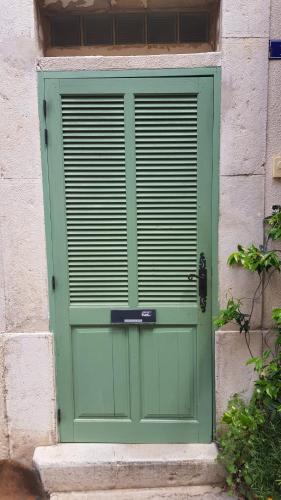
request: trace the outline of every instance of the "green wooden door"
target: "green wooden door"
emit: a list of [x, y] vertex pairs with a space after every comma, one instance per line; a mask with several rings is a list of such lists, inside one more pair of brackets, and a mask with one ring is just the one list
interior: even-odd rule
[[[209, 77], [127, 77], [101, 78], [46, 79], [45, 96], [47, 104], [48, 158], [52, 238], [52, 254], [56, 287], [54, 291], [57, 385], [59, 406], [61, 410], [60, 441], [95, 442], [209, 442], [212, 437], [211, 247], [212, 232], [211, 209], [213, 115], [213, 79]], [[111, 309], [131, 309], [151, 308], [156, 310], [156, 324], [152, 326], [123, 325], [115, 326], [110, 323]], [[207, 307], [205, 313], [200, 309], [197, 280], [188, 282], [187, 275], [198, 271], [199, 255], [204, 252], [209, 270]]]

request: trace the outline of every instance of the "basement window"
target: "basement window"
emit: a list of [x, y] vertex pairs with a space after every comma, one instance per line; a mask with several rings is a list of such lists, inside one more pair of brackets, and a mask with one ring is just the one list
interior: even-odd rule
[[220, 0], [95, 0], [89, 2], [85, 0], [64, 0], [60, 2], [56, 0], [35, 0], [37, 7], [39, 26], [39, 35], [46, 56], [60, 57], [64, 56], [117, 55], [176, 54], [210, 52], [218, 49], [219, 29]]
[[177, 15], [173, 13], [156, 13], [152, 12], [148, 17], [147, 30], [147, 43], [177, 43]]
[[83, 21], [83, 40], [85, 45], [113, 45], [113, 32], [112, 17], [106, 14], [102, 14], [100, 15], [94, 15], [84, 16]]
[[207, 42], [209, 35], [209, 23], [208, 14], [204, 13], [181, 13], [179, 21], [179, 39], [181, 43], [202, 42]]
[[59, 16], [53, 15], [49, 17], [52, 47], [66, 47], [84, 45], [104, 45], [167, 44], [198, 43], [207, 43], [209, 40], [209, 12], [155, 12], [146, 13], [99, 14], [91, 15], [69, 15]]
[[53, 46], [63, 46], [65, 47], [70, 46], [81, 45], [81, 39], [80, 20], [79, 16], [73, 16], [69, 15], [67, 16], [54, 16], [52, 19], [50, 24], [51, 28], [51, 42]]
[[115, 16], [114, 15], [115, 32], [114, 43], [118, 45], [123, 44], [142, 44], [146, 43], [145, 24], [145, 15], [141, 14], [120, 14]]

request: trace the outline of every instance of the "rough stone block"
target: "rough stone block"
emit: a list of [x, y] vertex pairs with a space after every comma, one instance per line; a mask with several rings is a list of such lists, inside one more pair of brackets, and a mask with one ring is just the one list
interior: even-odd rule
[[[11, 39], [11, 32], [15, 36], [19, 37], [20, 36], [27, 38], [35, 38], [36, 30], [34, 23], [34, 19], [35, 13], [33, 0], [19, 0], [21, 1], [14, 0], [12, 1], [8, 0], [3, 1], [3, 7], [1, 11], [1, 19], [0, 32], [2, 38], [6, 37]], [[17, 15], [14, 14], [17, 12]]]
[[[23, 65], [19, 60], [10, 61], [9, 56], [3, 63], [0, 56], [1, 68], [6, 77], [0, 81], [0, 98], [1, 108], [0, 131], [1, 131], [0, 138], [1, 156], [0, 161], [0, 177], [9, 178], [41, 178], [40, 148], [39, 135], [39, 126], [37, 96], [37, 81], [35, 67], [35, 56], [29, 60], [30, 66], [25, 67], [26, 61]], [[15, 49], [17, 53], [21, 53], [21, 44], [19, 43]]]
[[194, 499], [201, 500], [231, 500], [233, 497], [228, 494], [218, 487], [206, 486], [192, 486], [190, 487], [180, 487], [133, 489], [127, 489], [112, 491], [113, 490], [86, 492], [56, 493], [51, 495], [51, 500], [163, 500], [167, 499], [172, 500], [190, 500]]
[[276, 156], [281, 156], [281, 132], [280, 123], [281, 109], [280, 90], [281, 68], [280, 61], [276, 60], [277, 61], [270, 61], [269, 70], [269, 81], [268, 104], [268, 127], [267, 152], [266, 175], [266, 213], [271, 214], [272, 205], [276, 204], [280, 205], [281, 193], [281, 179], [272, 179], [272, 171], [273, 161]]
[[281, 5], [280, 0], [271, 0], [271, 9], [270, 30], [270, 36], [271, 38], [280, 39], [281, 37], [281, 21], [280, 23], [281, 17]]
[[5, 459], [9, 457], [8, 429], [7, 426], [6, 403], [6, 397], [5, 376], [5, 372], [4, 361], [5, 353], [4, 355], [5, 350], [4, 335], [0, 333], [0, 460]]
[[264, 173], [266, 146], [267, 105], [268, 65], [268, 39], [223, 39], [222, 46], [223, 61], [222, 66], [222, 100], [221, 123], [221, 174], [226, 175]]
[[8, 427], [10, 439], [10, 457], [30, 465], [34, 448], [39, 444], [53, 444], [56, 440], [55, 417], [55, 398], [52, 337], [50, 333], [21, 333], [17, 334], [5, 334], [5, 374], [6, 400]]
[[5, 1], [1, 11], [0, 36], [0, 56], [1, 74], [5, 76], [0, 81], [0, 103], [1, 107], [0, 130], [0, 148], [1, 152], [0, 165], [0, 177], [13, 178], [19, 177], [26, 178], [36, 178], [40, 177], [41, 168], [40, 163], [39, 128], [38, 116], [37, 93], [36, 58], [40, 53], [37, 42], [37, 27], [35, 21], [35, 9], [33, 0], [25, 0], [13, 2]]
[[2, 233], [3, 243], [2, 252], [5, 286], [6, 314], [6, 331], [46, 331], [48, 327], [48, 313], [47, 280], [43, 208], [41, 180], [4, 179], [0, 184], [0, 209], [2, 221]]
[[[263, 311], [264, 315], [263, 320], [263, 324], [264, 328], [268, 329], [272, 329], [274, 325], [272, 318], [272, 309], [281, 307], [281, 276], [277, 271], [272, 277], [270, 283], [265, 290], [264, 295], [264, 306]], [[279, 246], [276, 243], [274, 246], [275, 247]], [[280, 244], [279, 247], [280, 249]]]
[[[257, 276], [249, 271], [236, 267], [230, 268], [227, 264], [227, 260], [230, 254], [237, 249], [237, 244], [248, 245], [253, 243], [257, 246], [263, 243], [263, 226], [264, 180], [263, 176], [257, 175], [253, 176], [223, 176], [220, 180], [220, 214], [219, 237], [219, 298], [221, 306], [225, 305], [227, 295], [233, 295], [234, 297], [243, 299], [246, 309], [250, 304], [249, 298], [253, 297], [254, 291], [258, 284], [258, 280]], [[255, 311], [253, 327], [260, 326], [261, 320], [261, 302], [257, 301]]]
[[249, 37], [257, 38], [268, 37], [269, 32], [270, 0], [223, 0], [222, 5], [222, 37]]
[[[281, 70], [280, 61], [270, 61], [269, 72], [268, 114], [267, 151], [266, 174], [266, 186], [265, 209], [265, 214], [269, 216], [272, 212], [272, 205], [281, 205], [281, 179], [276, 179], [272, 177], [273, 161], [276, 156], [281, 156], [281, 134], [280, 123], [281, 109], [280, 90]], [[281, 276], [277, 273], [271, 281], [270, 285], [266, 288], [264, 304], [264, 315], [263, 322], [264, 328], [270, 328], [272, 325], [272, 308], [281, 306]], [[278, 7], [281, 15], [281, 7], [280, 2], [277, 7], [275, 2], [273, 2], [273, 17], [278, 15]], [[281, 250], [280, 242], [273, 242], [270, 247]]]
[[[3, 241], [2, 237], [3, 223], [3, 213], [2, 215], [0, 211], [0, 333], [5, 331], [6, 326], [5, 313], [5, 293], [4, 274], [3, 257], [2, 253], [3, 249]], [[1, 178], [0, 181], [0, 193], [2, 192], [1, 187]]]
[[[248, 401], [251, 397], [255, 378], [255, 374], [253, 366], [246, 366], [246, 362], [250, 356], [244, 337], [238, 331], [218, 331], [215, 335], [216, 376], [216, 405], [217, 419], [218, 421], [226, 409], [229, 399], [235, 394], [239, 393], [244, 400]], [[262, 354], [263, 342], [263, 333], [260, 331], [253, 331], [250, 336], [250, 347], [254, 356], [259, 356]]]
[[142, 445], [130, 444], [72, 444], [68, 443], [49, 447], [38, 447], [35, 451], [33, 461], [40, 474], [45, 490], [51, 493], [56, 492], [87, 491], [110, 489], [139, 488], [150, 488], [177, 486], [215, 485], [224, 483], [224, 472], [221, 466], [216, 461], [217, 452], [215, 444], [172, 444], [166, 445], [146, 444]]

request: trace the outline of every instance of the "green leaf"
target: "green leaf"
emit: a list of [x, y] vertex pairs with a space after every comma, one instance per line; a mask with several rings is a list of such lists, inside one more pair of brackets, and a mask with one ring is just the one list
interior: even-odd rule
[[249, 358], [246, 363], [246, 365], [254, 364], [261, 358], [255, 357], [251, 358]]
[[218, 329], [225, 325], [232, 322], [236, 322], [239, 326], [240, 333], [243, 332], [248, 332], [250, 329], [249, 316], [241, 311], [242, 302], [231, 297], [228, 301], [226, 309], [222, 309], [219, 314], [214, 320], [214, 324]]
[[274, 310], [273, 308], [272, 315], [272, 319], [279, 325], [281, 325], [281, 308], [275, 308]]
[[240, 265], [247, 270], [260, 274], [264, 271], [268, 272], [268, 271], [272, 269], [280, 271], [281, 269], [281, 263], [279, 258], [277, 254], [274, 250], [270, 251], [265, 251], [256, 247], [254, 244], [248, 247], [244, 247], [240, 245], [237, 246], [238, 251], [231, 254], [226, 262], [231, 266], [236, 265]]
[[265, 218], [265, 222], [269, 227], [267, 233], [268, 231], [268, 236], [270, 240], [276, 241], [281, 239], [281, 209], [277, 207], [273, 212], [271, 216]]

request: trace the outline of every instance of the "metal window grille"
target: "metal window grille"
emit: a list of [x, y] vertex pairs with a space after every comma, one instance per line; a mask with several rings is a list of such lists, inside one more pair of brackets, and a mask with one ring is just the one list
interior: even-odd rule
[[203, 43], [209, 41], [209, 13], [204, 11], [200, 12], [168, 12], [163, 11], [157, 12], [152, 11], [135, 13], [101, 14], [76, 15], [50, 16], [51, 34], [51, 45], [64, 47], [68, 46], [91, 45], [155, 44], [192, 43]]
[[62, 16], [55, 16], [51, 18], [51, 42], [52, 46], [59, 46], [63, 47], [70, 46], [76, 46], [81, 44], [80, 16], [76, 15], [67, 15]]

